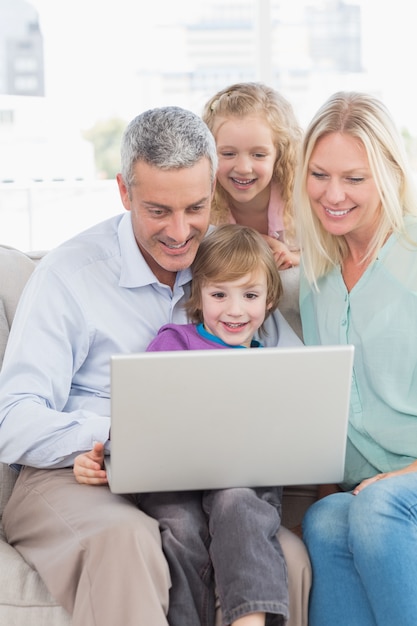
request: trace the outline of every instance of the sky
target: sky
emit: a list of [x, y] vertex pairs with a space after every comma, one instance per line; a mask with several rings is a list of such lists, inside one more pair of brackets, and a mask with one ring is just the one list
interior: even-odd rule
[[[201, 8], [202, 0], [154, 0], [145, 4], [136, 0], [73, 0], [67, 3], [54, 0], [30, 0], [38, 10], [44, 43], [47, 96], [56, 112], [68, 114], [67, 121], [87, 129], [96, 119], [120, 115], [121, 109], [129, 111], [129, 103], [134, 110], [135, 95], [132, 78], [137, 68], [177, 67], [184, 62], [179, 49], [168, 30], [155, 30], [155, 24], [172, 24], [183, 16], [189, 18]], [[371, 84], [380, 84], [382, 96], [400, 126], [417, 135], [417, 91], [412, 73], [417, 55], [417, 36], [413, 13], [413, 4], [408, 0], [397, 0], [387, 3], [377, 0], [348, 0], [361, 5], [363, 17], [363, 62], [371, 77]], [[294, 12], [305, 0], [282, 0]], [[309, 3], [321, 4], [320, 0], [313, 0]]]

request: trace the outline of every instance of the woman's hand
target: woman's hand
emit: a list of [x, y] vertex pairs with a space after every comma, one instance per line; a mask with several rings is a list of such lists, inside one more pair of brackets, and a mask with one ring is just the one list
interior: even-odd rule
[[402, 469], [390, 472], [382, 473], [376, 475], [370, 478], [363, 480], [352, 492], [353, 495], [357, 495], [361, 491], [370, 485], [378, 481], [413, 472], [417, 472], [417, 461], [414, 462]]
[[278, 268], [279, 270], [283, 270], [288, 269], [294, 266], [298, 266], [300, 261], [300, 255], [298, 251], [291, 251], [286, 244], [279, 240], [267, 235], [262, 235], [268, 244], [272, 251]]
[[77, 482], [82, 484], [99, 485], [108, 484], [106, 471], [103, 469], [104, 461], [104, 444], [97, 442], [91, 451], [79, 455], [75, 458], [73, 470]]

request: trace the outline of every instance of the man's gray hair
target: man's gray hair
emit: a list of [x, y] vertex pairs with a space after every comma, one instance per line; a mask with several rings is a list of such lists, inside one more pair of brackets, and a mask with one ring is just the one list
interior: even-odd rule
[[148, 110], [134, 118], [127, 127], [122, 138], [121, 149], [121, 171], [125, 184], [129, 186], [134, 183], [134, 166], [136, 162], [142, 161], [161, 169], [177, 169], [191, 167], [203, 158], [207, 158], [210, 162], [212, 183], [216, 175], [218, 161], [215, 141], [211, 132], [201, 118], [192, 112], [175, 106], [167, 106]]

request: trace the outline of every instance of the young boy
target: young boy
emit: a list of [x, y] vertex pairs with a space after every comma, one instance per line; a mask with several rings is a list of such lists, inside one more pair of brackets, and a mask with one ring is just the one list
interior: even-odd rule
[[[172, 581], [168, 619], [171, 626], [190, 626], [201, 623], [214, 623], [210, 616], [214, 608], [216, 587], [225, 623], [235, 626], [264, 626], [268, 615], [268, 624], [281, 625], [288, 616], [287, 579], [286, 566], [276, 534], [281, 522], [281, 486], [255, 489], [245, 488], [204, 491], [145, 494], [140, 496], [140, 508], [159, 521], [163, 548], [170, 567]], [[193, 278], [190, 297], [185, 307], [192, 323], [184, 325], [170, 324], [163, 326], [147, 351], [263, 348], [256, 333], [262, 338], [263, 324], [267, 316], [277, 308], [282, 289], [279, 273], [271, 250], [260, 234], [252, 228], [231, 224], [220, 226], [202, 241], [192, 266]], [[235, 451], [230, 450], [231, 464]]]

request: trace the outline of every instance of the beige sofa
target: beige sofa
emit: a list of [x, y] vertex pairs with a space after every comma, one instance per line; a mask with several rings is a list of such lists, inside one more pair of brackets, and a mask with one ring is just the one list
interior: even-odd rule
[[[56, 603], [47, 590], [39, 576], [6, 541], [1, 521], [3, 511], [12, 490], [16, 476], [15, 472], [7, 466], [0, 463], [0, 626], [70, 626], [71, 619], [67, 612]], [[5, 246], [0, 246], [0, 367], [2, 362], [11, 322], [23, 287], [34, 268], [42, 253], [27, 254]], [[305, 510], [316, 497], [316, 488], [312, 486], [290, 489], [286, 489], [284, 500], [284, 524], [290, 528], [298, 525]], [[282, 310], [295, 330], [299, 333], [296, 274], [286, 274], [284, 286], [288, 283]], [[294, 612], [289, 626], [300, 626], [306, 621]], [[309, 572], [306, 570], [305, 585], [309, 580]]]

